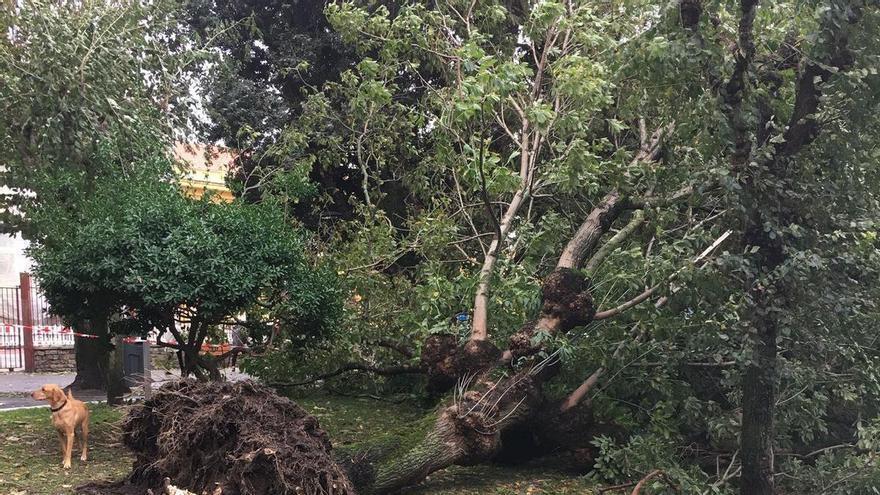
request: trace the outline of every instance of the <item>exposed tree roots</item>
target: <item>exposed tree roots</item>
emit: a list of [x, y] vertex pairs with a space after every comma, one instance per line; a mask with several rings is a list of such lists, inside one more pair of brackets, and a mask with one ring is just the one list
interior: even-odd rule
[[[193, 380], [182, 380], [165, 385], [154, 393], [153, 398], [133, 408], [123, 422], [123, 443], [137, 455], [126, 485], [141, 487], [141, 494], [149, 487], [160, 493], [166, 476], [177, 486], [198, 493], [233, 495], [313, 495], [322, 494], [345, 495], [355, 493], [346, 474], [331, 457], [331, 446], [328, 436], [319, 426], [317, 420], [295, 404], [266, 387], [250, 381], [231, 383], [200, 383]], [[126, 493], [122, 490], [95, 491], [92, 485], [84, 492], [99, 493]]]
[[[516, 432], [532, 431], [536, 447], [532, 454], [565, 448], [574, 451], [587, 445], [592, 435], [592, 416], [587, 404], [565, 411], [545, 399], [543, 385], [558, 370], [558, 363], [545, 357], [546, 341], [533, 338], [538, 330], [559, 335], [590, 321], [595, 312], [587, 278], [574, 270], [560, 266], [544, 280], [542, 309], [537, 319], [523, 326], [511, 339], [508, 359], [488, 341], [470, 341], [463, 345], [448, 336], [433, 336], [423, 347], [422, 359], [437, 392], [454, 387], [451, 400], [438, 410], [423, 437], [413, 445], [384, 452], [360, 452], [334, 460], [327, 436], [315, 420], [292, 402], [253, 382], [221, 383], [176, 382], [161, 388], [151, 400], [134, 408], [123, 423], [124, 443], [138, 455], [128, 482], [144, 487], [159, 488], [166, 476], [177, 486], [198, 493], [216, 493], [218, 488], [223, 495], [310, 494], [392, 493], [423, 481], [427, 475], [453, 465], [469, 465], [487, 462], [517, 448]], [[583, 457], [589, 462], [590, 452], [580, 452]]]
[[[510, 359], [504, 359], [496, 347], [484, 341], [470, 341], [460, 347], [452, 336], [434, 336], [423, 348], [422, 361], [429, 374], [433, 390], [438, 392], [455, 386], [452, 403], [439, 410], [433, 427], [418, 444], [377, 466], [372, 480], [358, 490], [363, 492], [388, 493], [421, 482], [428, 474], [453, 465], [469, 465], [491, 460], [503, 452], [505, 439], [513, 429], [535, 427], [535, 421], [548, 406], [543, 393], [543, 383], [554, 375], [557, 369], [556, 363], [539, 357], [542, 350], [546, 350], [543, 343], [533, 338], [537, 330], [562, 334], [574, 327], [588, 323], [596, 312], [589, 291], [590, 281], [573, 269], [559, 267], [546, 278], [542, 287], [543, 303], [538, 319], [525, 325], [511, 338]], [[570, 420], [556, 413], [552, 418], [563, 424]], [[557, 404], [549, 407], [556, 411], [560, 410]], [[554, 437], [548, 432], [546, 439]]]

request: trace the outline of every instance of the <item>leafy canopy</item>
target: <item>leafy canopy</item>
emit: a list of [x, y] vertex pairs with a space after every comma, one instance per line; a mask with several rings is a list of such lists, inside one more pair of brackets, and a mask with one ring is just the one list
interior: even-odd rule
[[[632, 479], [660, 466], [696, 492], [729, 492], [731, 479], [699, 470], [697, 454], [682, 455], [695, 437], [729, 456], [739, 448], [744, 370], [754, 363], [755, 323], [771, 317], [780, 323], [775, 381], [779, 392], [774, 443], [781, 449], [806, 454], [833, 444], [870, 443], [877, 429], [857, 419], [875, 416], [880, 400], [875, 335], [880, 263], [877, 238], [880, 187], [877, 148], [878, 43], [876, 6], [842, 0], [760, 3], [755, 21], [755, 58], [746, 74], [738, 75], [740, 2], [648, 2], [639, 0], [599, 4], [592, 2], [478, 2], [412, 3], [395, 10], [356, 2], [335, 2], [326, 9], [331, 25], [361, 58], [338, 78], [314, 90], [280, 140], [274, 157], [306, 171], [316, 164], [358, 181], [360, 190], [348, 196], [356, 214], [343, 218], [326, 217], [326, 250], [338, 261], [350, 290], [345, 338], [312, 353], [311, 372], [355, 356], [369, 362], [398, 363], [402, 356], [370, 344], [383, 337], [418, 344], [428, 333], [468, 331], [450, 316], [471, 309], [479, 268], [496, 225], [524, 182], [517, 175], [526, 151], [535, 165], [525, 204], [513, 217], [491, 283], [490, 335], [498, 341], [536, 312], [538, 279], [550, 270], [570, 234], [604, 195], [615, 190], [641, 204], [639, 213], [623, 212], [606, 235], [621, 239], [591, 270], [594, 296], [601, 307], [612, 307], [658, 283], [668, 300], [660, 310], [649, 303], [582, 330], [566, 344], [564, 381], [555, 392], [567, 393], [596, 368], [608, 369], [606, 381], [592, 396], [597, 416], [628, 428], [628, 440], [600, 439], [597, 478]], [[820, 485], [837, 494], [876, 485], [876, 476], [861, 471], [877, 454], [842, 449], [813, 466], [792, 455], [778, 457], [784, 487], [796, 493]], [[674, 122], [658, 162], [632, 161], [640, 145], [643, 121], [646, 134]], [[766, 249], [750, 241], [756, 226], [782, 250], [784, 262], [768, 266]], [[730, 229], [732, 233], [700, 270], [687, 262]], [[784, 288], [760, 308], [748, 293], [773, 283]], [[845, 65], [833, 56], [837, 42], [847, 39], [853, 59]], [[302, 189], [299, 181], [275, 181], [266, 173], [267, 190]], [[744, 155], [750, 158], [739, 168], [730, 165]], [[742, 78], [744, 90], [725, 83]], [[855, 10], [865, 17], [850, 25]], [[681, 191], [683, 200], [664, 202]]]
[[[176, 5], [162, 0], [155, 2], [100, 0], [86, 2], [39, 0], [7, 3], [0, 10], [0, 139], [0, 182], [13, 191], [0, 196], [0, 231], [39, 235], [39, 229], [30, 222], [31, 210], [44, 205], [65, 204], [72, 209], [81, 198], [88, 197], [102, 178], [129, 173], [156, 143], [169, 143], [173, 129], [184, 130], [193, 100], [189, 90], [190, 74], [207, 53], [188, 40], [188, 34], [176, 21]], [[111, 160], [94, 160], [99, 151]]]
[[58, 219], [51, 229], [54, 235], [39, 242], [30, 252], [37, 263], [36, 274], [54, 311], [69, 319], [86, 318], [98, 314], [126, 314], [143, 332], [154, 327], [165, 330], [175, 323], [198, 321], [200, 325], [215, 325], [231, 321], [234, 317], [260, 303], [274, 316], [286, 319], [299, 333], [313, 337], [328, 331], [338, 309], [335, 281], [327, 270], [313, 268], [304, 253], [305, 236], [288, 225], [278, 209], [269, 204], [217, 203], [207, 198], [196, 200], [183, 196], [173, 183], [143, 175], [103, 183], [75, 216]]

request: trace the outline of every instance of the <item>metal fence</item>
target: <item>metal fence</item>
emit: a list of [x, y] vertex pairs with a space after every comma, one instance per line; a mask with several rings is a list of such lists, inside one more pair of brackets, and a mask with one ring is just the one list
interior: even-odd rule
[[13, 287], [0, 287], [0, 369], [14, 370], [32, 366], [33, 347], [72, 347], [74, 343], [73, 333], [61, 331], [60, 319], [50, 314], [48, 302], [28, 274], [21, 274], [21, 286]]
[[4, 326], [0, 331], [0, 369], [4, 369], [11, 371], [24, 367], [24, 348], [23, 333], [11, 330], [11, 327]]
[[[33, 368], [33, 349], [49, 347], [74, 347], [75, 334], [72, 330], [63, 326], [59, 318], [51, 315], [48, 303], [38, 288], [27, 273], [21, 275], [21, 285], [17, 287], [0, 287], [0, 369], [15, 370]], [[233, 336], [232, 326], [224, 326], [226, 344], [232, 343], [238, 345], [238, 339]], [[150, 342], [155, 342], [156, 335], [153, 331], [149, 337]], [[173, 338], [166, 335], [162, 341], [173, 342]]]
[[20, 287], [0, 287], [0, 369], [12, 370], [24, 367], [24, 361], [23, 334], [19, 326], [21, 314], [20, 307]]
[[48, 302], [42, 292], [35, 283], [31, 289], [31, 294], [33, 337], [34, 347], [73, 347], [74, 343], [74, 335], [70, 331], [62, 332], [63, 328], [60, 318], [50, 314], [50, 310]]

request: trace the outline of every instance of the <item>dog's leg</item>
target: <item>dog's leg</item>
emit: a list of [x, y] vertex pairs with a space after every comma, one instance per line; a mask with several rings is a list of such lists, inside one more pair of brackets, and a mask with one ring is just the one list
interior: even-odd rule
[[71, 469], [71, 458], [74, 439], [74, 432], [72, 428], [69, 432], [66, 432], [66, 443], [64, 455], [63, 468], [66, 469]]
[[66, 445], [66, 441], [64, 433], [62, 430], [56, 430], [57, 432], [60, 452], [64, 457]]
[[87, 461], [88, 457], [88, 441], [89, 429], [88, 422], [86, 419], [81, 425], [81, 430], [82, 436], [81, 440], [82, 444], [82, 448], [81, 461]]

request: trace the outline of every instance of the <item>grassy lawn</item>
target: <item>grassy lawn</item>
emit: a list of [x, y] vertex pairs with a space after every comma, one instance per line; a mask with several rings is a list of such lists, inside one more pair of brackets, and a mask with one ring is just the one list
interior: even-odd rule
[[[132, 458], [117, 441], [117, 423], [123, 412], [103, 405], [89, 404], [92, 414], [90, 445], [90, 460], [86, 463], [79, 462], [78, 455], [73, 456], [73, 468], [68, 472], [62, 469], [56, 437], [46, 408], [0, 412], [0, 495], [51, 495], [72, 493], [75, 486], [89, 480], [121, 478], [129, 470]], [[588, 484], [577, 477], [537, 467], [512, 468], [497, 466], [478, 466], [474, 467], [456, 467], [433, 475], [418, 488], [406, 492], [412, 495], [436, 495], [519, 494], [528, 495], [585, 494], [590, 493]], [[372, 400], [324, 395], [314, 395], [295, 399], [299, 404], [317, 417], [322, 427], [330, 433], [335, 447], [342, 447], [359, 443], [382, 434], [407, 434], [426, 412], [418, 407]]]
[[57, 435], [51, 423], [49, 407], [0, 412], [0, 495], [51, 495], [72, 493], [72, 488], [86, 481], [98, 479], [116, 479], [122, 477], [130, 468], [131, 458], [122, 446], [117, 443], [116, 424], [122, 413], [103, 405], [89, 404], [91, 415], [89, 461], [85, 463], [79, 460], [79, 444], [75, 442], [72, 469], [65, 471], [61, 465], [61, 455], [58, 445]]

